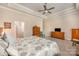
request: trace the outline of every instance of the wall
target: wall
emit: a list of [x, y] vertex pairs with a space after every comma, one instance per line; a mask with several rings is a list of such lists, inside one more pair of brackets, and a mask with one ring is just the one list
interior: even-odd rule
[[3, 22], [7, 21], [12, 22], [12, 30], [15, 31], [14, 24], [15, 21], [20, 21], [24, 22], [25, 26], [24, 31], [25, 29], [25, 34], [24, 32], [25, 37], [33, 35], [32, 34], [32, 27], [35, 25], [37, 25], [41, 27], [41, 31], [42, 29], [42, 18], [31, 15], [27, 14], [28, 13], [23, 13], [16, 10], [11, 9], [6, 7], [0, 6], [0, 26], [3, 26]]
[[[47, 18], [48, 19], [44, 19], [45, 33], [46, 36], [50, 36], [50, 32], [53, 31], [55, 31], [53, 30], [57, 27], [61, 28], [64, 33], [65, 31], [65, 39], [67, 40], [71, 40], [71, 29], [74, 28], [79, 28], [79, 10], [77, 9], [71, 8], [67, 8], [69, 9], [66, 9], [62, 11], [57, 12], [54, 14], [49, 15]], [[17, 10], [12, 9], [5, 7], [0, 6], [0, 26], [3, 26], [3, 23], [4, 21], [8, 21], [12, 22], [12, 29], [14, 32], [14, 22], [17, 21], [21, 21], [25, 23], [25, 29], [24, 27], [25, 33], [24, 32], [25, 36], [25, 37], [33, 35], [32, 34], [32, 27], [37, 24], [37, 25], [41, 27], [41, 32], [43, 29], [42, 30], [43, 23], [42, 22], [43, 18], [36, 16], [31, 15], [23, 12], [21, 12]]]
[[55, 31], [53, 30], [57, 27], [61, 28], [62, 31], [65, 32], [65, 39], [67, 40], [71, 40], [71, 29], [75, 28], [79, 28], [79, 10], [77, 10], [79, 9], [69, 8], [62, 11], [59, 11], [59, 12], [48, 16], [48, 20], [46, 20], [46, 25], [45, 23], [46, 29], [46, 36], [49, 36], [51, 31]]

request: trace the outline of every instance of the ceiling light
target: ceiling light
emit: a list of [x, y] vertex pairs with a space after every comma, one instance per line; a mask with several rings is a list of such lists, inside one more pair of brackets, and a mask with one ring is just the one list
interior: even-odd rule
[[47, 9], [45, 12], [48, 13]]

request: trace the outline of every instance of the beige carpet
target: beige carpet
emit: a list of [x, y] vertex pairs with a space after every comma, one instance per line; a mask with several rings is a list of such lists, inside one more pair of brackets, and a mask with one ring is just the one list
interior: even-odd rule
[[53, 41], [57, 42], [57, 43], [59, 47], [61, 52], [61, 56], [75, 56], [76, 54], [76, 47], [74, 46], [72, 46], [72, 41], [67, 40], [63, 40], [54, 38], [47, 37], [47, 39], [49, 39]]

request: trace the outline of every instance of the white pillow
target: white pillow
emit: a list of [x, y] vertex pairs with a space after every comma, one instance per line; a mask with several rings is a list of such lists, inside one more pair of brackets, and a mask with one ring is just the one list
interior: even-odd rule
[[18, 50], [17, 50], [11, 46], [9, 46], [6, 50], [9, 55], [12, 56], [19, 56]]
[[5, 50], [1, 45], [0, 47], [0, 56], [8, 56], [7, 52]]
[[0, 39], [0, 46], [2, 46], [5, 50], [8, 46], [8, 43], [6, 42], [2, 39]]
[[14, 46], [15, 48], [16, 38], [11, 32], [5, 32], [4, 38], [5, 36], [4, 40], [12, 46]]

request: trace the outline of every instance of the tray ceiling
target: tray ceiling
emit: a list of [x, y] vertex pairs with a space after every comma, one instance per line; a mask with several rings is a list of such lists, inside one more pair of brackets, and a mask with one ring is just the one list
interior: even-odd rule
[[[53, 13], [61, 11], [68, 8], [73, 7], [73, 3], [48, 3], [47, 6], [47, 8], [50, 8], [54, 6], [55, 8], [56, 9], [52, 9], [51, 12]], [[38, 11], [39, 10], [43, 10], [44, 8], [43, 7], [44, 3], [19, 3], [19, 4], [32, 10], [38, 12]], [[39, 12], [39, 13], [43, 13], [41, 12]]]

